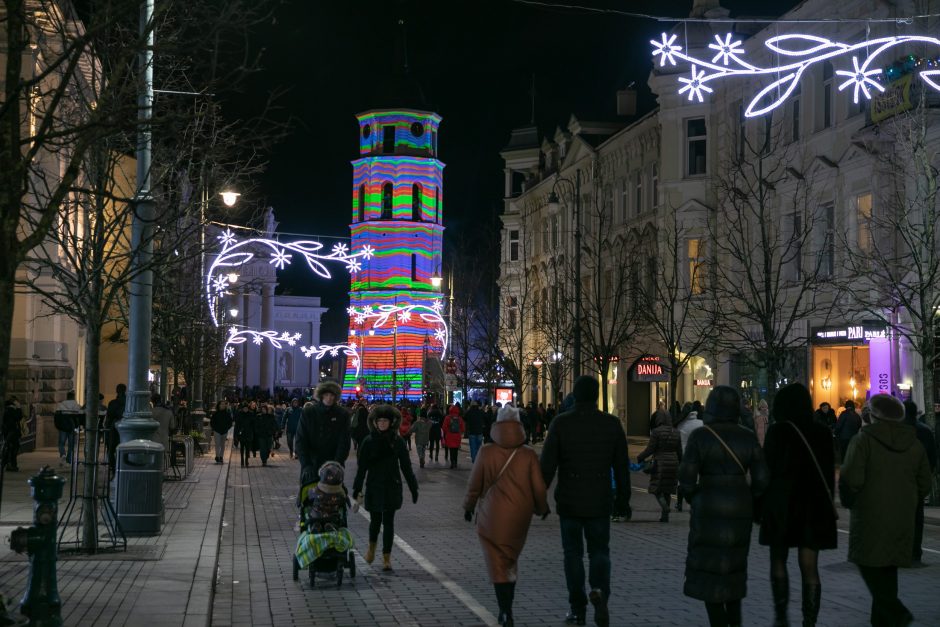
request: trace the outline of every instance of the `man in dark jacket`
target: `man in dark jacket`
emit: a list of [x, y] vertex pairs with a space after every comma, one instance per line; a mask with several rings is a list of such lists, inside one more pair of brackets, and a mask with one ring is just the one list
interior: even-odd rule
[[[924, 447], [932, 475], [937, 469], [937, 452], [936, 441], [929, 427], [917, 420], [918, 410], [917, 405], [911, 400], [905, 400], [904, 404], [905, 414], [905, 423], [915, 428], [917, 438]], [[923, 553], [922, 546], [924, 523], [924, 502], [922, 498], [918, 503], [915, 518], [915, 530], [912, 557], [914, 566], [919, 567], [923, 565], [922, 558]]]
[[844, 461], [850, 441], [858, 432], [861, 428], [862, 424], [861, 418], [855, 410], [855, 403], [851, 400], [845, 401], [845, 409], [839, 417], [834, 431], [840, 447], [840, 459]]
[[113, 478], [116, 467], [116, 449], [120, 441], [120, 436], [116, 427], [117, 423], [122, 419], [126, 406], [126, 385], [122, 383], [116, 386], [116, 398], [112, 400], [108, 403], [105, 421], [107, 450], [109, 467], [109, 476]]
[[332, 381], [325, 381], [316, 386], [315, 397], [319, 402], [305, 404], [295, 439], [295, 449], [301, 465], [301, 485], [316, 480], [320, 466], [328, 461], [335, 461], [343, 465], [347, 459], [351, 445], [350, 432], [350, 419], [348, 411], [337, 403], [341, 395], [340, 385]]
[[836, 423], [836, 416], [829, 403], [823, 402], [814, 413], [813, 417], [814, 421], [828, 428], [832, 431]]
[[[599, 385], [595, 377], [581, 376], [574, 383], [574, 408], [557, 416], [550, 426], [541, 457], [541, 467], [546, 486], [550, 486], [557, 472], [559, 477], [554, 496], [560, 520], [566, 580], [569, 596], [570, 611], [566, 623], [584, 625], [588, 597], [595, 608], [595, 623], [601, 627], [609, 625], [608, 600], [610, 593], [610, 567], [609, 546], [611, 505], [610, 488], [612, 468], [617, 490], [615, 508], [630, 518], [630, 493], [629, 462], [626, 436], [618, 419], [597, 409]], [[587, 542], [591, 591], [589, 597], [585, 595], [583, 554], [585, 538]]]
[[2, 463], [5, 469], [11, 471], [18, 471], [17, 458], [20, 444], [21, 434], [21, 421], [23, 417], [23, 413], [16, 397], [12, 395], [6, 402], [2, 419], [2, 434], [4, 442], [4, 452]]
[[478, 402], [473, 401], [464, 417], [466, 432], [470, 449], [471, 463], [475, 462], [476, 457], [479, 450], [483, 443], [484, 425], [484, 417]]

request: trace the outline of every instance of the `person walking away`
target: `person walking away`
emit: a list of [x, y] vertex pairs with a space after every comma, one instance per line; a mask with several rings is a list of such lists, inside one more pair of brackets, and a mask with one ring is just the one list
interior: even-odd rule
[[420, 468], [424, 468], [426, 451], [428, 445], [431, 423], [425, 412], [421, 412], [412, 427], [410, 432], [414, 434], [415, 446], [418, 455]]
[[768, 428], [764, 445], [764, 454], [770, 477], [769, 485], [760, 500], [760, 544], [769, 547], [771, 564], [770, 578], [775, 617], [773, 627], [788, 626], [789, 580], [787, 565], [789, 549], [796, 548], [802, 583], [802, 627], [815, 627], [820, 607], [821, 583], [818, 568], [818, 554], [820, 550], [835, 549], [837, 545], [836, 512], [833, 500], [835, 476], [835, 464], [831, 433], [828, 427], [815, 420], [810, 392], [803, 384], [796, 383], [783, 387], [774, 398], [775, 423]]
[[668, 522], [669, 516], [671, 495], [676, 492], [678, 468], [682, 457], [682, 451], [681, 438], [678, 430], [672, 424], [671, 416], [657, 414], [657, 418], [660, 422], [656, 425], [651, 433], [649, 443], [645, 450], [637, 456], [637, 462], [640, 463], [651, 456], [655, 458], [649, 484], [648, 492], [655, 496], [661, 508], [660, 522]]
[[862, 421], [855, 409], [855, 403], [851, 400], [845, 402], [845, 408], [839, 417], [834, 431], [839, 444], [840, 454], [840, 459], [844, 462], [851, 439], [858, 433], [862, 425]]
[[152, 419], [158, 423], [158, 428], [151, 440], [162, 445], [164, 450], [164, 460], [168, 459], [172, 454], [170, 443], [170, 435], [176, 428], [175, 417], [173, 411], [164, 405], [159, 394], [150, 395], [152, 408], [151, 413]]
[[754, 431], [760, 445], [764, 447], [765, 436], [769, 423], [769, 407], [767, 402], [765, 399], [761, 399], [758, 404], [758, 408], [754, 416]]
[[296, 433], [302, 414], [302, 410], [298, 397], [291, 400], [291, 406], [287, 411], [285, 419], [285, 429], [289, 453], [291, 459], [295, 459], [294, 444]]
[[909, 625], [914, 617], [898, 597], [898, 567], [908, 567], [911, 563], [914, 534], [914, 516], [901, 514], [915, 511], [916, 507], [930, 492], [931, 476], [927, 454], [917, 439], [915, 429], [904, 423], [904, 407], [898, 399], [886, 394], [877, 394], [868, 399], [872, 424], [862, 429], [849, 446], [840, 471], [839, 485], [840, 501], [851, 510], [848, 560], [856, 564], [872, 598], [870, 621], [873, 627]]
[[262, 467], [266, 467], [269, 458], [272, 454], [275, 433], [278, 429], [277, 419], [272, 406], [269, 404], [264, 404], [257, 419], [255, 430], [255, 436], [258, 443], [259, 451], [262, 463]]
[[242, 445], [245, 446], [249, 449], [251, 457], [257, 457], [259, 451], [257, 426], [260, 413], [260, 409], [257, 401], [253, 399], [248, 402], [248, 409], [252, 417], [252, 427], [251, 429], [252, 437]]
[[360, 399], [354, 411], [356, 423], [352, 428], [352, 437], [358, 451], [358, 449], [365, 437], [369, 435], [369, 427], [368, 420], [369, 410], [364, 399]]
[[[185, 435], [189, 435], [192, 429], [191, 420], [186, 399], [180, 399], [176, 412], [176, 424], [184, 436]], [[197, 426], [201, 428], [202, 424]]]
[[679, 471], [679, 490], [692, 504], [685, 573], [684, 595], [705, 602], [710, 626], [726, 627], [742, 625], [741, 601], [746, 595], [747, 559], [754, 516], [753, 500], [764, 492], [769, 482], [769, 474], [763, 458], [763, 452], [753, 432], [739, 424], [742, 405], [738, 392], [729, 386], [716, 386], [707, 398], [704, 410], [704, 426], [691, 433]]
[[[440, 448], [443, 437], [443, 428], [444, 416], [437, 404], [433, 403], [428, 413], [428, 418], [431, 423], [431, 427], [429, 431], [429, 443], [428, 456], [430, 461], [433, 456], [433, 461], [439, 461]], [[445, 462], [448, 457], [445, 451]]]
[[471, 459], [471, 463], [475, 463], [478, 452], [483, 444], [484, 424], [484, 418], [483, 413], [477, 401], [473, 401], [464, 418]]
[[21, 433], [21, 422], [24, 416], [16, 396], [10, 396], [5, 403], [1, 429], [4, 442], [3, 449], [3, 458], [0, 462], [7, 471], [19, 471], [17, 459], [20, 445]]
[[254, 411], [252, 411], [250, 404], [242, 403], [236, 416], [235, 421], [235, 431], [237, 439], [240, 444], [241, 466], [248, 467], [251, 456], [252, 444], [255, 438], [255, 434], [254, 429], [256, 420]]
[[398, 431], [401, 420], [401, 413], [394, 406], [384, 404], [373, 407], [369, 417], [370, 434], [363, 442], [358, 455], [357, 471], [353, 487], [353, 498], [369, 512], [370, 517], [368, 549], [364, 557], [367, 563], [373, 563], [380, 530], [382, 535], [383, 571], [392, 571], [390, 558], [394, 539], [394, 513], [401, 508], [403, 501], [402, 476], [408, 484], [414, 505], [418, 499], [418, 484], [412, 468], [407, 448]]
[[[915, 428], [916, 437], [924, 447], [927, 457], [929, 466], [932, 474], [937, 470], [937, 450], [936, 441], [933, 434], [928, 426], [918, 420], [918, 409], [916, 403], [909, 399], [904, 401], [905, 415], [905, 424]], [[920, 499], [915, 511], [915, 529], [912, 556], [912, 566], [917, 567], [925, 566], [922, 559], [923, 555], [922, 545], [924, 526], [924, 500]]]
[[450, 460], [450, 468], [455, 470], [458, 466], [458, 457], [460, 445], [465, 431], [465, 423], [463, 419], [460, 415], [460, 408], [459, 403], [453, 405], [450, 409], [443, 425], [443, 438], [446, 451], [445, 457]]
[[399, 433], [405, 442], [409, 452], [412, 448], [411, 437], [412, 415], [406, 406], [402, 406], [400, 412], [402, 415], [402, 420], [399, 429]]
[[318, 469], [328, 461], [335, 461], [344, 465], [349, 453], [351, 444], [349, 412], [337, 403], [341, 396], [341, 387], [334, 381], [324, 381], [319, 384], [315, 391], [316, 402], [310, 402], [305, 405], [295, 438], [295, 449], [300, 461], [301, 471], [301, 485], [315, 481], [318, 476]]
[[664, 417], [665, 417], [671, 420], [671, 415], [666, 410], [665, 402], [657, 402], [657, 407], [653, 414], [650, 416], [649, 429], [649, 433], [651, 434], [656, 425], [660, 424]]
[[60, 402], [56, 407], [54, 417], [54, 423], [58, 431], [58, 450], [61, 464], [71, 464], [75, 445], [75, 430], [82, 417], [83, 408], [75, 401], [75, 391], [68, 391], [65, 400]]
[[465, 520], [471, 522], [476, 511], [476, 528], [487, 566], [489, 577], [494, 586], [499, 612], [498, 623], [504, 627], [510, 627], [514, 624], [512, 608], [516, 583], [518, 578], [518, 560], [524, 546], [533, 513], [546, 518], [549, 513], [546, 490], [537, 455], [533, 449], [524, 445], [525, 435], [519, 419], [518, 410], [512, 407], [504, 407], [500, 412], [491, 434], [494, 443], [483, 446], [473, 467], [464, 500]]
[[[601, 627], [609, 625], [610, 572], [611, 568], [609, 550], [611, 505], [610, 492], [612, 467], [617, 491], [613, 509], [630, 519], [630, 494], [629, 461], [626, 437], [619, 419], [598, 409], [599, 383], [594, 377], [584, 375], [574, 382], [573, 408], [558, 415], [551, 424], [543, 448], [540, 463], [546, 486], [550, 486], [557, 472], [558, 480], [554, 494], [557, 512], [560, 518], [561, 538], [564, 555], [564, 568], [570, 608], [565, 623], [582, 625], [586, 624], [586, 607], [589, 599], [594, 607], [595, 623]], [[584, 588], [585, 575], [583, 557], [585, 539], [588, 553], [590, 593], [586, 596]]]
[[[691, 406], [688, 413], [680, 422], [676, 427], [679, 432], [682, 452], [685, 453], [690, 434], [704, 424], [700, 417], [702, 408], [700, 401], [695, 401]], [[677, 491], [677, 498], [676, 511], [681, 513], [683, 502], [685, 498], [681, 491]]]
[[488, 404], [483, 407], [483, 438], [484, 444], [492, 442], [491, 435], [491, 429], [496, 419], [496, 413], [491, 405]]
[[225, 445], [227, 434], [231, 427], [233, 422], [228, 408], [228, 404], [226, 400], [221, 400], [216, 403], [216, 407], [210, 419], [210, 426], [214, 434], [215, 460], [216, 464], [222, 464], [224, 460]]
[[274, 445], [273, 450], [280, 450], [281, 446], [280, 438], [281, 438], [285, 430], [286, 425], [287, 409], [286, 405], [282, 402], [279, 402], [275, 407], [274, 412], [277, 428], [277, 429], [274, 435]]
[[116, 449], [120, 441], [120, 435], [117, 429], [117, 423], [122, 419], [126, 406], [126, 385], [122, 383], [116, 385], [116, 397], [108, 403], [105, 425], [107, 431], [106, 436], [108, 461], [109, 467], [109, 480], [114, 478], [116, 467]]

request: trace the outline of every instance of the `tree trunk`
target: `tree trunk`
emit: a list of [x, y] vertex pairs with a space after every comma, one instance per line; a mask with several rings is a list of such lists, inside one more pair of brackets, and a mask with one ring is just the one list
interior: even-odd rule
[[6, 390], [11, 346], [12, 326], [12, 321], [14, 310], [15, 288], [15, 267], [9, 267], [5, 262], [0, 269], [0, 399], [7, 399]]
[[85, 381], [84, 385], [85, 405], [85, 428], [83, 498], [82, 521], [82, 548], [90, 554], [96, 553], [98, 546], [98, 465], [98, 445], [99, 369], [99, 360], [101, 329], [96, 323], [85, 327]]
[[610, 363], [610, 359], [601, 358], [601, 383], [602, 409], [605, 413], [609, 413], [608, 406], [608, 379], [607, 374]]
[[[934, 410], [934, 362], [936, 349], [933, 336], [932, 320], [926, 324], [922, 358], [922, 379], [921, 386], [924, 396], [924, 418], [933, 433], [936, 433], [935, 425], [936, 421]], [[929, 505], [934, 506], [940, 504], [940, 473], [935, 472], [932, 479], [931, 490], [929, 497]]]

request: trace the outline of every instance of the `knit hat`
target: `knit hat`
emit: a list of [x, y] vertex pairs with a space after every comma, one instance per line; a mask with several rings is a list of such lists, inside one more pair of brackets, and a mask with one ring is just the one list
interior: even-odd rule
[[874, 420], [897, 422], [903, 421], [905, 414], [905, 410], [903, 405], [900, 400], [888, 394], [881, 393], [872, 396], [869, 400], [869, 405], [871, 409], [871, 415]]
[[321, 466], [319, 470], [319, 480], [317, 486], [318, 490], [325, 493], [340, 493], [343, 491], [344, 469], [337, 461], [328, 461]]
[[575, 380], [573, 388], [573, 394], [577, 403], [596, 403], [599, 395], [599, 384], [595, 377], [587, 375], [582, 375]]
[[513, 421], [520, 422], [520, 414], [519, 409], [507, 404], [499, 409], [496, 422]]
[[737, 391], [730, 386], [718, 385], [709, 394], [704, 407], [705, 422], [718, 421], [718, 422], [735, 420], [740, 416], [741, 404], [740, 397]]

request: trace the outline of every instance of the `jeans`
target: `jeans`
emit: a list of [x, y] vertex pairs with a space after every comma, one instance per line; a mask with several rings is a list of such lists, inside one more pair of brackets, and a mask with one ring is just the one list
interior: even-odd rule
[[222, 459], [224, 456], [226, 440], [227, 433], [214, 433], [215, 454], [215, 458]]
[[898, 597], [898, 567], [874, 567], [858, 565], [861, 575], [872, 596], [870, 622], [873, 627], [890, 627], [907, 624], [904, 619], [908, 617], [912, 618], [911, 614]]
[[390, 553], [394, 542], [394, 522], [395, 510], [389, 510], [385, 511], [370, 511], [369, 540], [370, 543], [377, 543], [380, 527], [383, 531], [382, 554]]
[[[73, 455], [75, 439], [75, 431], [58, 431], [58, 449], [60, 457], [66, 457], [66, 462], [71, 463]], [[67, 445], [67, 453], [66, 450], [66, 443]]]
[[418, 457], [422, 466], [425, 461], [425, 457], [427, 446], [426, 444], [419, 444], [415, 443], [416, 448]]
[[600, 589], [605, 600], [610, 597], [610, 583], [611, 565], [609, 553], [610, 525], [609, 517], [584, 518], [560, 516], [561, 535], [564, 558], [564, 568], [568, 592], [569, 604], [573, 609], [584, 609], [587, 605], [587, 598], [584, 587], [585, 573], [583, 558], [585, 538], [589, 559], [589, 568], [588, 579], [592, 589]]
[[475, 462], [476, 457], [479, 450], [483, 443], [483, 438], [482, 434], [478, 435], [469, 435], [468, 437], [471, 459], [472, 462]]
[[[438, 460], [441, 446], [441, 439], [429, 439], [428, 451], [429, 461], [432, 459]], [[446, 454], [445, 457], [446, 460]]]
[[294, 444], [295, 432], [287, 431], [287, 440], [288, 448], [290, 455], [294, 455]]
[[455, 447], [453, 448], [447, 448], [446, 450], [445, 459], [450, 459], [450, 468], [457, 468], [458, 461], [459, 447]]

